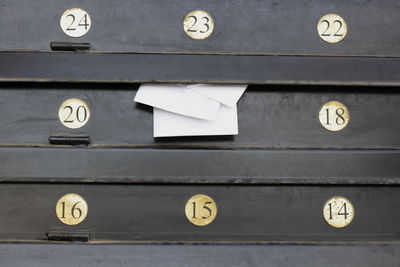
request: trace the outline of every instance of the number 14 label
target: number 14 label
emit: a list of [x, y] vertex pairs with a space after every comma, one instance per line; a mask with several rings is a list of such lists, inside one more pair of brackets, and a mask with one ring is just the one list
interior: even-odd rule
[[328, 200], [325, 204], [323, 210], [323, 215], [327, 223], [333, 227], [338, 228], [342, 228], [348, 226], [352, 221], [354, 217], [354, 208], [351, 202], [346, 197], [337, 196]]

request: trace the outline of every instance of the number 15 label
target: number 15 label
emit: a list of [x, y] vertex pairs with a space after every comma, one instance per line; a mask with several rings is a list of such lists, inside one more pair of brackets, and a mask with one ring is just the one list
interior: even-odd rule
[[217, 207], [215, 201], [210, 197], [206, 195], [200, 194], [191, 197], [187, 202], [185, 208], [185, 213], [188, 220], [195, 225], [200, 226], [204, 226], [210, 224], [215, 218], [217, 214]]

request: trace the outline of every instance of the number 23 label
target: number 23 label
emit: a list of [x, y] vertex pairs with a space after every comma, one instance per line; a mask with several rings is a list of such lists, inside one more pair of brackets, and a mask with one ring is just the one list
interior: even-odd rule
[[212, 33], [214, 28], [214, 21], [210, 14], [205, 11], [201, 10], [195, 10], [187, 14], [183, 22], [183, 28], [187, 35], [193, 39], [200, 40], [208, 38]]

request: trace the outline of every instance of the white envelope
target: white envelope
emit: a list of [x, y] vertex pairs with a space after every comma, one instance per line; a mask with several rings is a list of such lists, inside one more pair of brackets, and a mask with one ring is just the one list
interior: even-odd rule
[[166, 111], [154, 107], [153, 117], [154, 129], [153, 137], [182, 136], [193, 136], [216, 135], [238, 135], [238, 127], [237, 110], [236, 106], [232, 108], [224, 106], [221, 106], [220, 111], [215, 121], [211, 121], [193, 118], [188, 117]]
[[171, 112], [191, 117], [209, 120], [215, 120], [221, 105], [220, 103], [204, 95], [198, 93], [192, 90], [187, 89], [185, 84], [142, 84], [139, 89], [135, 97], [134, 101], [148, 105]]
[[187, 88], [217, 101], [220, 103], [229, 107], [234, 107], [246, 89], [248, 85], [233, 85], [203, 84], [195, 84], [193, 85], [188, 85]]

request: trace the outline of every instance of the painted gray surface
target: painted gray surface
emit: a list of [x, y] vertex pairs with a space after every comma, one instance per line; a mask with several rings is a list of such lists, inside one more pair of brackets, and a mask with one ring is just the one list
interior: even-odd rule
[[212, 55], [156, 54], [113, 54], [78, 52], [51, 52], [47, 53], [27, 52], [0, 52], [0, 81], [41, 81], [86, 82], [159, 82], [198, 83], [226, 83], [271, 84], [338, 85], [400, 86], [400, 58], [372, 57], [290, 56], [262, 56]]
[[263, 266], [330, 267], [379, 266], [396, 267], [400, 260], [400, 246], [394, 246], [190, 246], [132, 245], [51, 245], [43, 244], [39, 245], [25, 244], [0, 244], [0, 261], [3, 266], [11, 266], [20, 267], [24, 266], [35, 267], [55, 266], [68, 267], [72, 265], [77, 267], [104, 266], [139, 266], [154, 267], [159, 266], [168, 267], [187, 266], [200, 267]]
[[[93, 145], [109, 145], [121, 147], [131, 147], [136, 146], [156, 148], [168, 147], [173, 148], [191, 147], [212, 148], [277, 148], [281, 149], [292, 148], [379, 149], [400, 149], [400, 143], [400, 96], [396, 89], [352, 87], [348, 88], [341, 87], [269, 86], [250, 86], [240, 100], [238, 106], [239, 136], [159, 138], [153, 138], [153, 121], [152, 108], [144, 105], [133, 102], [138, 86], [137, 84], [95, 84], [89, 85], [76, 84], [1, 84], [0, 94], [0, 144], [15, 145], [49, 144], [48, 138], [52, 135], [89, 136]], [[68, 98], [79, 98], [87, 103], [92, 113], [87, 125], [79, 129], [69, 129], [62, 125], [58, 118], [58, 107]], [[350, 123], [343, 131], [331, 132], [323, 128], [318, 119], [318, 113], [322, 105], [331, 100], [340, 101], [348, 107], [350, 114]]]
[[[398, 242], [400, 238], [400, 213], [396, 211], [400, 203], [399, 193], [400, 187], [392, 186], [307, 186], [215, 185], [119, 185], [97, 184], [17, 184], [1, 183], [0, 188], [0, 240], [45, 240], [47, 231], [88, 232], [93, 241], [109, 240], [114, 241], [190, 242], [270, 242], [283, 241], [295, 243], [320, 242], [351, 242], [378, 243]], [[67, 193], [75, 193], [84, 197], [88, 205], [88, 214], [83, 222], [74, 226], [66, 226], [56, 217], [55, 208], [58, 199]], [[185, 215], [185, 204], [192, 195], [205, 194], [213, 198], [218, 208], [217, 216], [211, 224], [201, 227], [190, 224]], [[334, 196], [344, 196], [352, 202], [355, 212], [355, 216], [351, 224], [345, 228], [339, 229], [329, 226], [323, 218], [322, 211], [324, 204]]]
[[[137, 0], [133, 1], [121, 0], [68, 0], [51, 2], [44, 0], [37, 1], [23, 0], [2, 0], [0, 7], [0, 50], [50, 50], [50, 41], [90, 42], [94, 51], [116, 51], [133, 52], [236, 53], [280, 54], [347, 55], [399, 56], [398, 42], [400, 38], [399, 23], [400, 3], [396, 0], [353, 0], [343, 1], [321, 0], [317, 2], [312, 0], [288, 0], [272, 1], [246, 0], [205, 0], [189, 1], [181, 0], [155, 1]], [[182, 30], [182, 22], [187, 13], [196, 9], [204, 9], [212, 15], [215, 21], [215, 29], [210, 38], [202, 41], [191, 40]], [[74, 7], [80, 7], [88, 11], [92, 19], [92, 25], [88, 34], [80, 38], [72, 38], [65, 35], [60, 28], [59, 23], [60, 16], [65, 10]], [[316, 26], [319, 19], [327, 13], [337, 13], [345, 19], [348, 25], [348, 34], [342, 42], [335, 44], [326, 43], [317, 35]]]

